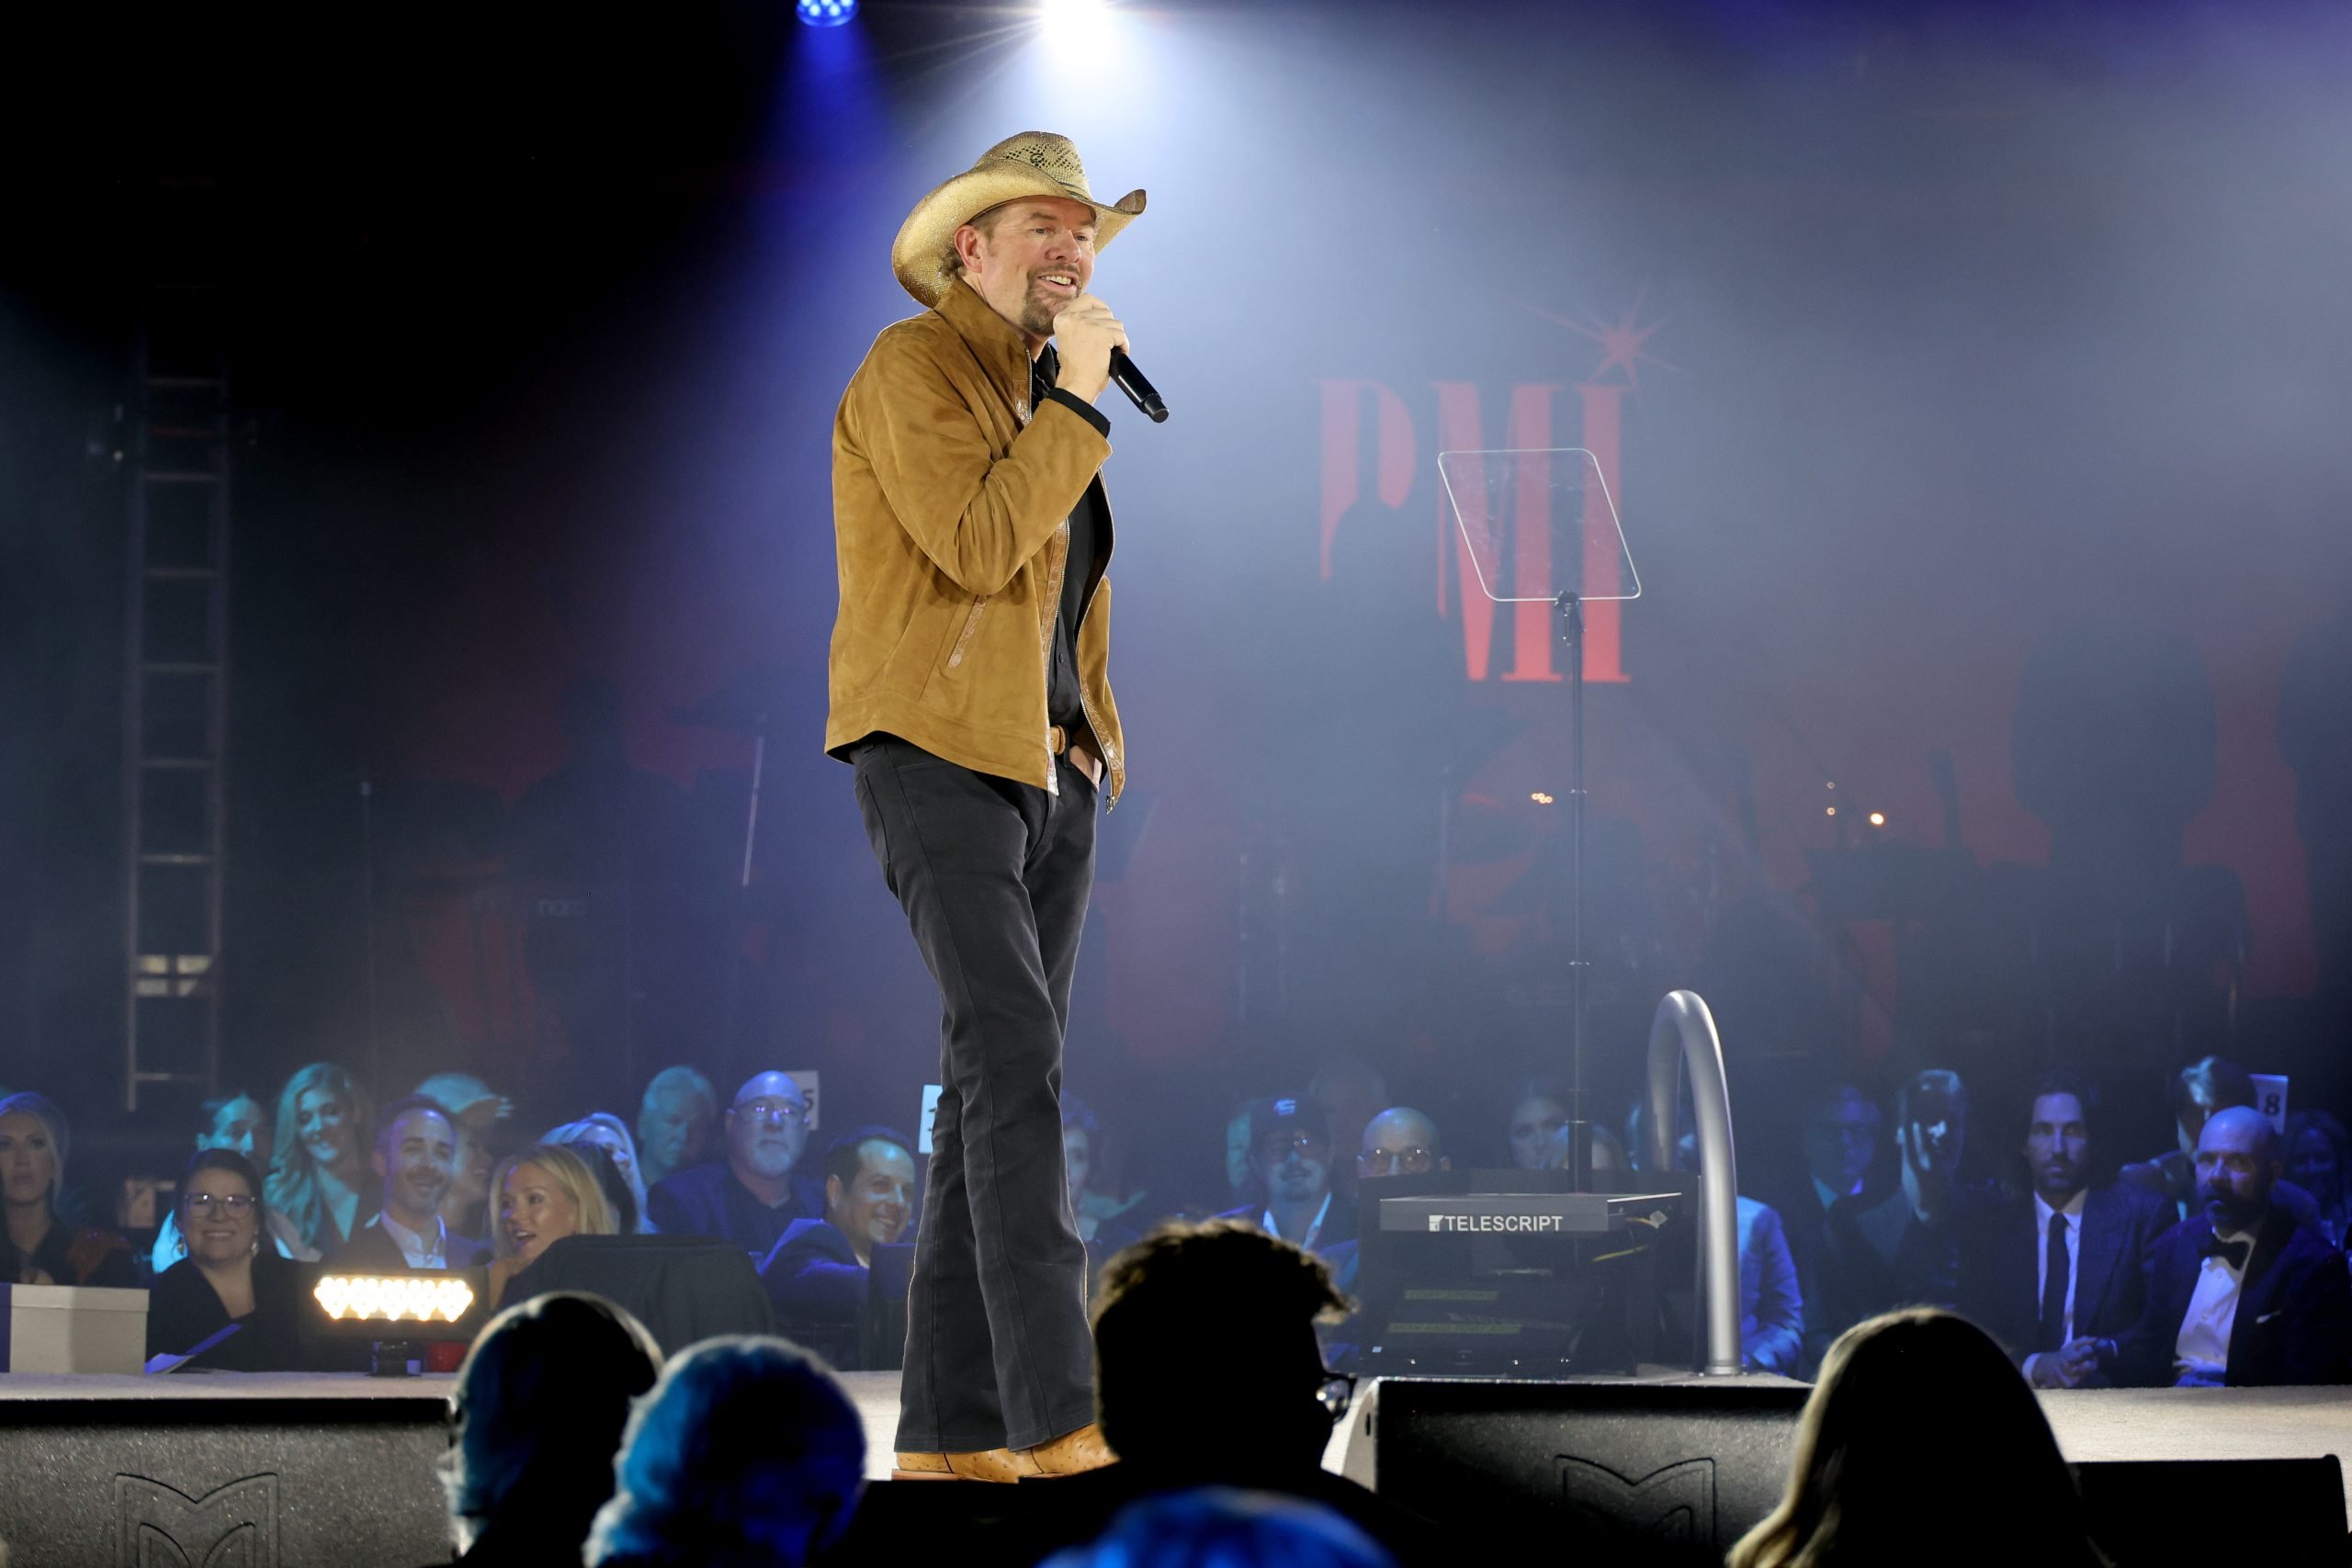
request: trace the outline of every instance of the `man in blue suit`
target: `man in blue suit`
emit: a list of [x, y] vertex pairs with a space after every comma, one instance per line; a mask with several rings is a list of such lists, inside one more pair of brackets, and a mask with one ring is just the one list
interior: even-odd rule
[[2098, 1339], [2120, 1339], [2138, 1323], [2145, 1305], [2143, 1262], [2174, 1217], [2159, 1197], [2127, 1184], [2091, 1187], [2091, 1111], [2096, 1098], [2086, 1085], [2068, 1075], [2052, 1075], [2035, 1089], [2020, 1148], [2030, 1179], [2030, 1195], [1982, 1215], [1964, 1242], [1959, 1304], [1962, 1312], [2000, 1340], [2036, 1387], [2100, 1386], [2112, 1381], [2098, 1367], [2092, 1348]]
[[2111, 1360], [2119, 1382], [2140, 1386], [2245, 1386], [2337, 1383], [2352, 1381], [2352, 1282], [2343, 1255], [2315, 1228], [2300, 1224], [2272, 1198], [2282, 1167], [2280, 1139], [2267, 1120], [2251, 1107], [2218, 1111], [2203, 1124], [2195, 1156], [2202, 1210], [2169, 1231], [2158, 1242], [2149, 1277], [2147, 1305], [2138, 1324], [2121, 1341], [2098, 1347], [2102, 1364]]

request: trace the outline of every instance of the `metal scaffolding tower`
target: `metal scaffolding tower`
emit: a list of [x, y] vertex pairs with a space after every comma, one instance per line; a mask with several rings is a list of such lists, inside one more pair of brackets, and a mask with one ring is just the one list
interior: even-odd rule
[[124, 409], [129, 513], [124, 705], [125, 1000], [125, 1109], [138, 1111], [142, 1089], [178, 1085], [206, 1096], [218, 1091], [225, 829], [232, 485], [230, 339], [225, 296], [217, 269], [217, 194], [208, 180], [163, 181], [155, 188], [130, 394]]

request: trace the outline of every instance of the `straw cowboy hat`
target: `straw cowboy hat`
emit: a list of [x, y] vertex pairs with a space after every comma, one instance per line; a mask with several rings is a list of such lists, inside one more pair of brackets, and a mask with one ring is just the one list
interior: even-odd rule
[[962, 225], [999, 204], [1025, 197], [1046, 197], [1078, 201], [1093, 208], [1097, 218], [1096, 249], [1104, 248], [1146, 205], [1145, 192], [1137, 188], [1110, 205], [1092, 197], [1077, 149], [1067, 137], [1042, 131], [1023, 131], [994, 145], [968, 170], [934, 188], [914, 207], [892, 243], [892, 267], [899, 281], [925, 307], [935, 304], [955, 276], [953, 237]]

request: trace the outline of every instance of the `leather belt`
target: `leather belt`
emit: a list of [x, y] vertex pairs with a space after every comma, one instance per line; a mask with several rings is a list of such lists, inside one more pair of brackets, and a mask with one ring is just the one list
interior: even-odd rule
[[1102, 761], [1086, 740], [1074, 736], [1062, 726], [1049, 726], [1049, 746], [1052, 754], [1057, 757], [1066, 756], [1099, 787], [1103, 771]]

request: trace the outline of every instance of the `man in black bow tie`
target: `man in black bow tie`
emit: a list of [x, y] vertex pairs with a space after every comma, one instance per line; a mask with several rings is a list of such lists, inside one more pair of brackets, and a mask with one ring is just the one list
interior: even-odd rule
[[2201, 1210], [2166, 1233], [2154, 1247], [2146, 1312], [2119, 1346], [2098, 1346], [2102, 1361], [2113, 1359], [2119, 1382], [2143, 1386], [2248, 1386], [2352, 1382], [2352, 1282], [2343, 1255], [2315, 1228], [2298, 1224], [2271, 1197], [2282, 1168], [2280, 1139], [2267, 1120], [2252, 1108], [2232, 1108], [2212, 1114], [2200, 1132], [2195, 1157]]

